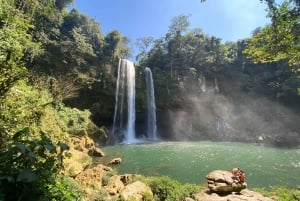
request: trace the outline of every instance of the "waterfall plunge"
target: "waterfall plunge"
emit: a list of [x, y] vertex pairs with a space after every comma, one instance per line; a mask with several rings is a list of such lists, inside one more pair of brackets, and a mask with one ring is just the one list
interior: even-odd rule
[[[116, 100], [114, 116], [113, 129], [113, 134], [118, 142], [132, 143], [136, 140], [135, 135], [135, 69], [133, 63], [124, 59], [119, 60], [118, 72], [117, 83], [115, 100]], [[125, 109], [123, 105], [127, 106], [127, 114], [123, 114]], [[124, 123], [127, 119], [127, 125], [125, 130], [124, 128]], [[125, 99], [127, 95], [127, 105], [125, 104]]]
[[145, 76], [147, 91], [147, 137], [151, 140], [157, 140], [157, 136], [156, 117], [156, 109], [154, 91], [154, 87], [152, 73], [150, 68], [146, 67], [145, 70]]

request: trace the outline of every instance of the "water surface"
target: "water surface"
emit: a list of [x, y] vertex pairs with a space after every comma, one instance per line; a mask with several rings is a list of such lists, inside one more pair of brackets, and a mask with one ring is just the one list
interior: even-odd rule
[[279, 185], [291, 188], [295, 188], [300, 185], [300, 149], [281, 149], [252, 144], [224, 142], [201, 142], [162, 142], [146, 144], [124, 145], [111, 146], [100, 148], [108, 155], [96, 163], [105, 163], [113, 158], [118, 157], [122, 157], [122, 164], [115, 166], [119, 174], [128, 173], [135, 173], [150, 176], [165, 175], [184, 183], [189, 183], [202, 184], [206, 182], [205, 176], [210, 172], [217, 169], [226, 170], [230, 170], [234, 167], [240, 167], [246, 174], [246, 180], [249, 188], [258, 187], [269, 187]]

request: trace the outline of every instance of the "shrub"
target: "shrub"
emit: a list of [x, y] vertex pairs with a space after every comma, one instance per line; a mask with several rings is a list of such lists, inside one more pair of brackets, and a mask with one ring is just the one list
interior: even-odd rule
[[[45, 89], [38, 89], [26, 82], [26, 80], [21, 80], [12, 87], [0, 101], [0, 200], [37, 200], [44, 197], [50, 200], [76, 200], [79, 196], [72, 183], [67, 179], [57, 175], [62, 167], [62, 154], [64, 150], [68, 148], [67, 142], [69, 141], [67, 130], [69, 119], [84, 119], [84, 121], [78, 121], [76, 126], [72, 127], [73, 131], [85, 129], [87, 126], [89, 112], [75, 109], [67, 108], [62, 104], [53, 103], [52, 95]], [[70, 115], [66, 114], [70, 111]]]
[[60, 120], [60, 126], [62, 130], [70, 134], [75, 135], [86, 135], [89, 127], [90, 122], [91, 124], [90, 115], [91, 115], [90, 111], [86, 110], [82, 111], [75, 108], [64, 107], [62, 104], [57, 109], [57, 113], [58, 117]]
[[50, 200], [55, 201], [78, 201], [83, 199], [83, 190], [79, 187], [77, 183], [76, 183], [70, 178], [60, 175], [55, 175], [54, 178], [54, 182], [47, 185], [47, 189], [46, 187], [44, 192], [45, 196], [46, 197]]
[[[0, 100], [0, 121], [1, 141], [6, 142], [12, 140], [12, 136], [17, 132], [27, 127], [31, 127], [32, 135], [36, 134], [39, 135], [39, 131], [38, 126], [40, 118], [43, 115], [45, 107], [52, 102], [51, 94], [44, 90], [37, 90], [32, 86], [28, 85], [25, 80], [20, 80], [15, 86], [11, 88], [4, 98]], [[2, 142], [0, 146], [4, 144]]]
[[63, 103], [54, 103], [54, 99], [49, 91], [41, 88], [39, 89], [29, 84], [25, 80], [21, 80], [6, 94], [5, 98], [0, 101], [0, 120], [1, 142], [0, 147], [8, 141], [12, 140], [12, 136], [18, 131], [30, 126], [33, 136], [39, 136], [41, 132], [47, 133], [53, 141], [57, 142], [65, 138], [68, 134], [81, 135], [87, 134], [91, 128], [92, 123], [90, 119], [91, 113], [87, 110], [82, 111], [75, 108], [70, 108], [63, 105]]
[[[7, 146], [5, 151], [1, 152], [0, 157], [0, 189], [2, 189], [4, 200], [37, 200], [41, 197], [47, 196], [52, 198], [51, 189], [57, 189], [62, 190], [67, 188], [59, 188], [58, 182], [60, 178], [54, 176], [61, 170], [62, 164], [62, 153], [69, 147], [62, 143], [54, 144], [49, 137], [42, 133], [40, 138], [32, 138], [29, 128], [26, 128], [14, 134], [13, 139]], [[57, 191], [53, 191], [55, 197]], [[68, 193], [65, 197], [69, 197]]]
[[295, 189], [289, 189], [285, 187], [275, 186], [273, 187], [267, 191], [263, 189], [259, 188], [255, 188], [254, 190], [263, 194], [264, 196], [269, 197], [276, 197], [276, 200], [281, 201], [299, 201], [300, 199], [300, 191]]
[[166, 176], [162, 176], [164, 177], [149, 177], [141, 180], [143, 180], [148, 184], [152, 190], [153, 193], [156, 200], [161, 201], [179, 201], [184, 200], [185, 197], [192, 197], [193, 194], [200, 191], [200, 186], [199, 186], [192, 184], [184, 184], [184, 185], [175, 180], [173, 180]]
[[143, 196], [142, 199], [142, 201], [153, 201], [153, 197], [150, 193], [146, 192], [141, 196]]

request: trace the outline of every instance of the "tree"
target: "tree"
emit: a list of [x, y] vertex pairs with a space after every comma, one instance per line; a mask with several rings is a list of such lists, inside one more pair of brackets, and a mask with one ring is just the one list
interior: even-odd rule
[[150, 48], [152, 43], [153, 45], [154, 39], [153, 37], [144, 37], [142, 38], [138, 38], [136, 43], [139, 48], [140, 52], [141, 53], [137, 56], [137, 60], [140, 61], [144, 60], [148, 57], [147, 56], [149, 50], [149, 46]]
[[113, 59], [118, 58], [116, 59], [123, 58], [127, 58], [130, 54], [130, 52], [126, 45], [129, 41], [130, 40], [126, 37], [123, 37], [119, 31], [115, 30], [105, 36], [105, 40], [104, 53], [108, 58]]
[[189, 17], [190, 16], [184, 15], [180, 15], [178, 16], [177, 16], [173, 18], [170, 26], [169, 27], [169, 33], [173, 35], [180, 35], [185, 32], [186, 32], [188, 27], [190, 26]]
[[0, 66], [0, 96], [3, 96], [10, 88], [14, 83], [26, 74], [27, 70], [24, 66], [24, 57], [34, 58], [39, 52], [39, 44], [32, 41], [32, 36], [27, 32], [34, 27], [33, 26], [27, 16], [23, 13], [18, 10], [12, 2], [8, 1], [0, 1]]
[[74, 29], [80, 29], [80, 34], [86, 38], [86, 42], [92, 47], [94, 52], [99, 56], [101, 56], [104, 43], [104, 36], [102, 32], [99, 24], [93, 19], [85, 15], [79, 13], [76, 9], [72, 9], [69, 14], [64, 17], [64, 21], [61, 27], [62, 34], [67, 35], [65, 36], [70, 36], [70, 34]]
[[298, 0], [293, 0], [289, 1], [285, 0], [281, 5], [277, 5], [272, 1], [266, 1], [269, 8], [269, 12], [268, 14], [272, 21], [272, 24], [265, 27], [255, 33], [254, 33], [253, 37], [248, 40], [248, 44], [246, 49], [244, 52], [255, 62], [267, 63], [268, 62], [275, 62], [285, 60], [289, 62], [290, 66], [292, 66], [296, 71], [300, 71], [300, 9]]

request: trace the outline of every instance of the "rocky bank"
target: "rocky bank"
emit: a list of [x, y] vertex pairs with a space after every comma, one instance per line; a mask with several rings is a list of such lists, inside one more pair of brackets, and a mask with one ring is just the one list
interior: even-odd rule
[[[91, 156], [96, 157], [103, 157], [105, 154], [100, 149], [96, 148], [92, 139], [86, 136], [76, 137], [72, 139], [73, 144], [68, 153], [69, 157], [64, 158], [65, 170], [64, 174], [71, 176], [79, 184], [83, 187], [85, 195], [85, 201], [110, 200], [138, 201], [141, 200], [157, 200], [151, 188], [145, 183], [139, 180], [140, 176], [133, 174], [127, 174], [119, 175], [114, 172], [113, 166], [122, 163], [122, 158], [115, 158], [106, 165], [100, 164], [91, 168], [92, 160]], [[190, 196], [185, 198], [185, 201], [276, 201], [276, 198], [269, 198], [265, 197], [259, 193], [246, 189], [247, 185], [245, 181], [240, 181], [238, 177], [232, 172], [221, 170], [215, 170], [207, 175], [207, 187], [203, 190]]]

